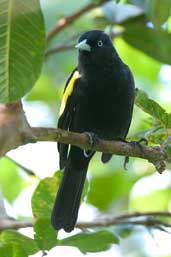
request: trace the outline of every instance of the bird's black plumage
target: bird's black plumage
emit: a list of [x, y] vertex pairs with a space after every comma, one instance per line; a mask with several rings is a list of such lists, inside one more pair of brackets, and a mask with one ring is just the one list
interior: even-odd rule
[[[78, 66], [73, 72], [67, 81], [64, 93], [60, 119], [59, 117], [58, 127], [64, 129], [77, 132], [94, 132], [100, 138], [109, 140], [118, 139], [125, 139], [128, 132], [132, 116], [134, 97], [134, 82], [132, 74], [128, 66], [123, 63], [115, 49], [109, 37], [103, 31], [93, 30], [85, 33], [80, 37], [78, 45], [76, 46], [79, 50]], [[59, 143], [58, 148], [60, 156], [60, 168], [64, 168], [64, 174], [62, 180], [55, 202], [52, 214], [52, 224], [54, 228], [58, 230], [62, 228], [69, 233], [74, 227], [77, 219], [81, 196], [89, 163], [94, 153], [90, 157], [85, 157], [84, 152], [77, 147], [71, 146], [69, 152], [67, 145]], [[111, 155], [103, 153], [101, 161], [106, 162], [110, 160]]]

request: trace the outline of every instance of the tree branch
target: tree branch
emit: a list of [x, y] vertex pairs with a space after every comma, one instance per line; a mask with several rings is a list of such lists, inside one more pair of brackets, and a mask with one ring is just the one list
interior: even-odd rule
[[[164, 171], [165, 167], [165, 163], [167, 159], [167, 154], [164, 148], [159, 146], [149, 147], [151, 146], [146, 146], [142, 145], [142, 147], [140, 147], [136, 144], [132, 143], [127, 143], [120, 141], [108, 141], [100, 139], [96, 146], [92, 149], [99, 152], [110, 153], [117, 155], [135, 157], [146, 159], [150, 162], [154, 164], [157, 170], [161, 173]], [[37, 141], [57, 141], [66, 144], [71, 144], [79, 147], [83, 149], [87, 150], [91, 148], [87, 134], [83, 133], [77, 133], [66, 131], [60, 129], [46, 128], [31, 128], [31, 132], [35, 137]]]
[[[171, 218], [171, 212], [146, 212], [142, 213], [137, 212], [133, 213], [130, 213], [117, 216], [113, 218], [108, 219], [106, 218], [100, 220], [89, 222], [80, 222], [76, 224], [76, 227], [81, 229], [97, 227], [106, 227], [116, 225], [126, 224], [137, 225], [142, 225], [148, 227], [155, 227], [159, 229], [160, 229], [160, 226], [165, 227], [171, 227], [169, 223], [161, 221], [162, 220], [158, 219], [164, 217]], [[1, 219], [0, 222], [0, 231], [7, 229], [18, 229], [27, 227], [31, 227], [35, 224], [33, 220], [27, 221], [20, 221], [9, 219]]]
[[[65, 51], [72, 50], [75, 48], [75, 44], [76, 43], [71, 43], [74, 39], [74, 42], [76, 41], [76, 37], [78, 39], [80, 35], [81, 34], [79, 34], [72, 36], [73, 37], [66, 39], [68, 40], [64, 42], [57, 46], [53, 48], [47, 49], [46, 53], [45, 51], [45, 56], [46, 58], [53, 54], [57, 54], [57, 53]], [[117, 38], [116, 37], [121, 35], [123, 32], [123, 30], [113, 30], [111, 34], [110, 35], [111, 39]], [[70, 42], [69, 44], [67, 43]]]
[[86, 228], [101, 227], [107, 227], [115, 225], [127, 224], [132, 225], [142, 225], [148, 227], [155, 227], [162, 230], [161, 226], [162, 227], [171, 227], [171, 225], [158, 219], [160, 218], [158, 217], [163, 218], [161, 217], [171, 218], [171, 212], [141, 212], [143, 213], [137, 212], [133, 212], [135, 213], [128, 213], [117, 216], [113, 218], [107, 219], [103, 219], [91, 222], [81, 222], [76, 224], [76, 227], [82, 229]]
[[0, 231], [8, 229], [19, 229], [29, 227], [33, 227], [34, 224], [33, 221], [30, 220], [30, 221], [27, 220], [25, 221], [9, 219], [0, 219]]
[[71, 24], [78, 18], [82, 15], [91, 10], [103, 4], [109, 0], [101, 0], [97, 3], [91, 3], [83, 7], [72, 14], [59, 20], [52, 30], [49, 31], [47, 35], [47, 42], [50, 42], [53, 38], [55, 36], [63, 29]]
[[45, 56], [46, 58], [51, 55], [55, 53], [57, 53], [70, 50], [74, 49], [75, 44], [68, 44], [70, 45], [64, 44], [62, 44], [58, 46], [53, 48], [48, 49], [45, 53]]
[[81, 229], [97, 227], [107, 227], [117, 225], [139, 225], [147, 227], [155, 227], [159, 229], [160, 229], [160, 226], [164, 227], [168, 227], [171, 228], [171, 225], [167, 223], [157, 219], [152, 219], [146, 218], [148, 219], [138, 220], [122, 220], [120, 219], [102, 220], [94, 222], [90, 222], [80, 223], [76, 224], [76, 227]]
[[[21, 102], [5, 105], [0, 105], [0, 156], [4, 156], [8, 151], [13, 149], [19, 146], [29, 143], [34, 143], [38, 141], [51, 141], [74, 145], [86, 150], [91, 149], [88, 136], [84, 133], [76, 133], [59, 129], [51, 128], [31, 128], [28, 123], [23, 110]], [[155, 165], [157, 171], [161, 173], [164, 171], [168, 157], [165, 148], [166, 146], [140, 146], [134, 143], [127, 143], [119, 141], [107, 141], [100, 139], [96, 145], [92, 150], [107, 153], [111, 153], [117, 155], [136, 157], [142, 158], [147, 160]]]

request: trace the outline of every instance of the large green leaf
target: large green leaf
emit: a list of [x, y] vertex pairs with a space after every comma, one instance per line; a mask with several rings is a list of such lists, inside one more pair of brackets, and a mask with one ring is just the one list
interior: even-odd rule
[[[111, 165], [112, 167], [103, 166], [104, 165], [100, 164], [102, 167], [100, 168], [100, 172], [97, 174], [91, 176], [90, 185], [90, 187], [87, 198], [87, 202], [91, 204], [97, 208], [102, 211], [105, 211], [109, 209], [112, 205], [118, 201], [123, 201], [123, 199], [127, 197], [130, 190], [133, 185], [136, 181], [137, 178], [132, 176], [128, 173], [123, 173], [121, 168], [119, 169], [116, 165], [116, 164]], [[99, 171], [99, 168], [96, 169]]]
[[154, 25], [158, 26], [162, 25], [166, 21], [170, 14], [171, 10], [171, 0], [147, 0], [147, 14], [149, 18], [153, 23]]
[[[145, 79], [145, 83], [148, 88], [149, 83], [151, 87], [155, 85], [155, 89], [158, 82], [158, 75], [160, 71], [161, 67], [160, 63], [154, 59], [150, 57], [141, 51], [132, 47], [131, 46], [131, 45], [126, 43], [122, 38], [118, 37], [114, 40], [114, 42], [115, 46], [121, 57], [124, 62], [130, 67], [133, 72], [134, 76], [137, 80], [141, 78], [142, 83]], [[138, 60], [137, 58], [138, 55]]]
[[[26, 236], [25, 236], [14, 230], [6, 230], [2, 232], [0, 236], [0, 241], [4, 243], [5, 244], [10, 244], [13, 246], [15, 246], [15, 250], [18, 252], [24, 252], [28, 255], [31, 255], [36, 253], [39, 249], [35, 241], [32, 239]], [[16, 254], [12, 256], [15, 257], [20, 257], [20, 255], [17, 256]]]
[[39, 1], [40, 0], [0, 0], [0, 102], [3, 103], [15, 101], [23, 96], [32, 88], [40, 73], [43, 61], [44, 52], [45, 46], [45, 38], [44, 23]]
[[119, 243], [119, 239], [111, 232], [106, 230], [100, 230], [102, 231], [94, 232], [84, 232], [58, 241], [58, 245], [69, 246], [74, 246], [78, 248], [79, 248], [80, 251], [84, 253], [89, 252], [96, 252], [108, 250], [112, 243], [113, 244], [117, 244]]
[[[125, 27], [125, 30], [122, 35], [124, 40], [134, 47], [142, 51], [157, 60], [163, 63], [171, 64], [171, 57], [170, 59], [171, 53], [171, 34], [161, 29], [159, 30], [147, 27], [145, 25], [139, 24], [130, 24]], [[138, 64], [138, 60], [137, 58], [137, 62]]]

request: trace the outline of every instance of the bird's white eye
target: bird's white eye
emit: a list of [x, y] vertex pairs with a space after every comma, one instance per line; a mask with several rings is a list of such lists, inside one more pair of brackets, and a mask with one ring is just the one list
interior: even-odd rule
[[97, 44], [100, 48], [101, 47], [103, 46], [103, 43], [100, 39]]

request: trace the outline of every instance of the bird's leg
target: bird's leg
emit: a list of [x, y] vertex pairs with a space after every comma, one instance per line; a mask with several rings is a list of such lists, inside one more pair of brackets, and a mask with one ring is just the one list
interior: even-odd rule
[[148, 145], [148, 140], [146, 138], [142, 138], [138, 140], [138, 143], [140, 143], [144, 142], [145, 145]]
[[141, 144], [143, 141], [145, 145], [148, 145], [148, 140], [144, 138], [142, 138], [137, 141], [131, 141], [126, 143], [128, 143], [135, 147], [139, 147], [137, 148], [141, 149], [139, 150], [143, 152], [143, 148]]
[[124, 161], [124, 162], [123, 166], [126, 171], [127, 169], [127, 165], [129, 162], [129, 156], [125, 156]]
[[[143, 151], [143, 149], [141, 144], [143, 141], [145, 145], [148, 145], [148, 140], [144, 138], [142, 138], [137, 141], [133, 141], [129, 142], [123, 139], [120, 140], [123, 141], [123, 142], [131, 144], [133, 147], [138, 147], [142, 153]], [[123, 166], [126, 171], [127, 169], [127, 165], [129, 162], [129, 156], [125, 156], [124, 161], [124, 162]]]
[[99, 139], [97, 135], [93, 132], [86, 132], [84, 133], [88, 136], [89, 140], [90, 148], [92, 149], [82, 151], [84, 152], [84, 156], [87, 158], [89, 158], [94, 152], [93, 148], [96, 146], [99, 141]]

